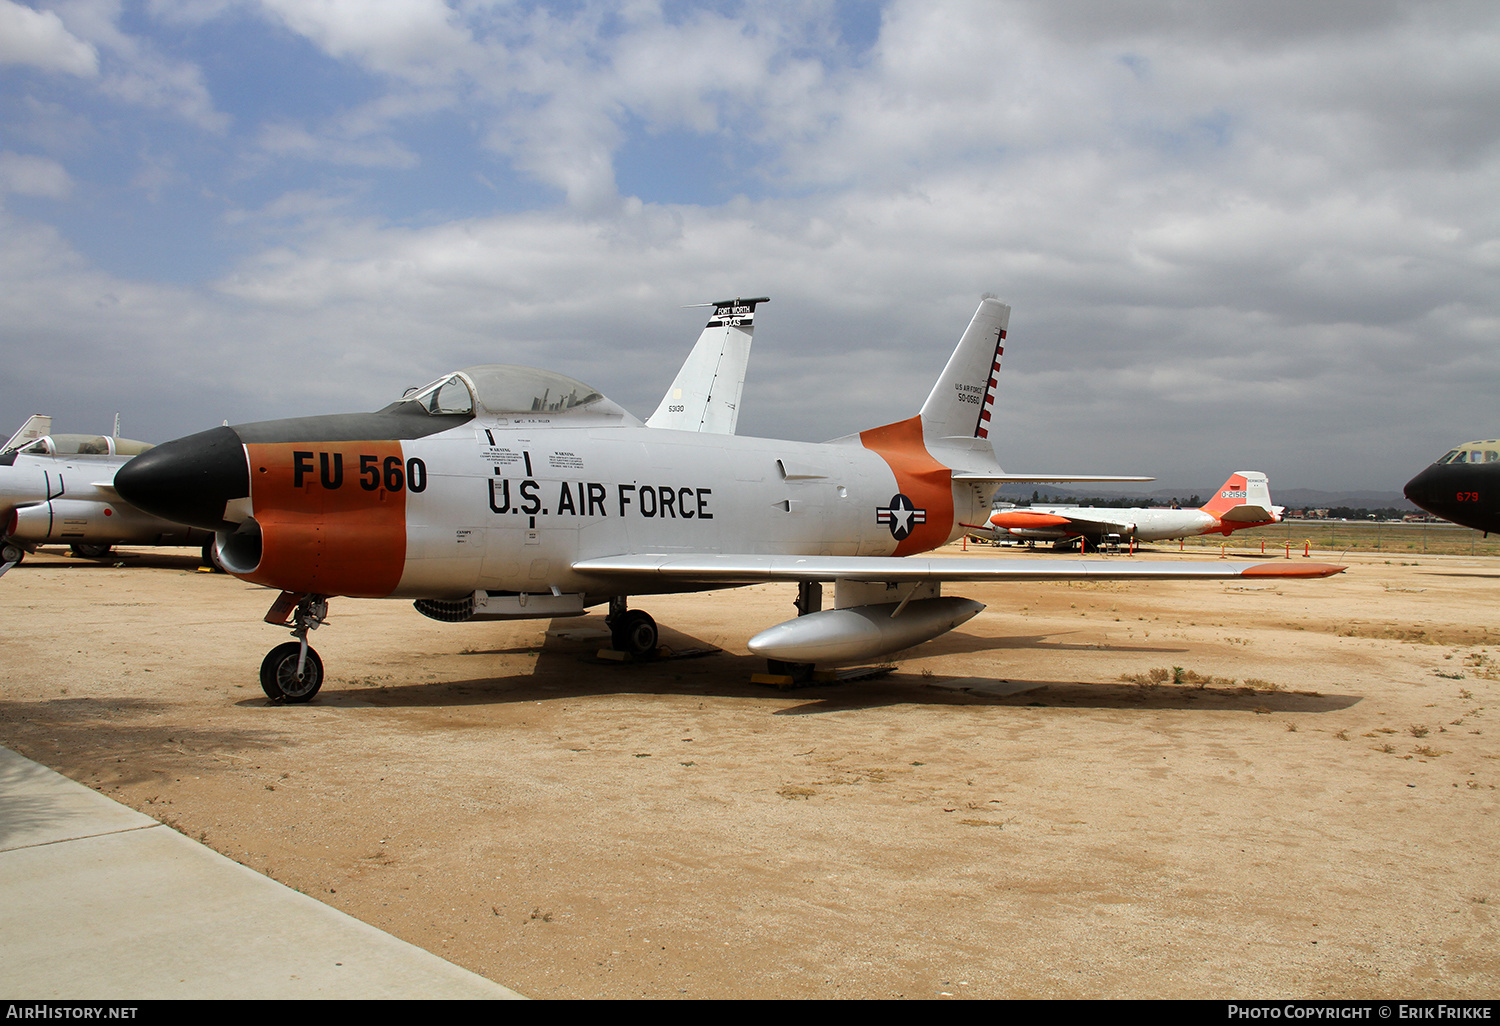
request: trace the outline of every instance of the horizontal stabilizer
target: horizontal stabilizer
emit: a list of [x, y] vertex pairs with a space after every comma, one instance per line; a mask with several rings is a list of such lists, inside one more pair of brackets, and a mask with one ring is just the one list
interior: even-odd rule
[[984, 474], [953, 473], [953, 481], [971, 483], [994, 482], [997, 487], [1009, 483], [1106, 482], [1146, 482], [1156, 480], [1152, 477], [1142, 476], [1059, 474]]
[[1262, 524], [1269, 522], [1274, 523], [1279, 521], [1284, 507], [1266, 507], [1247, 503], [1231, 508], [1220, 515], [1221, 520], [1227, 522]]

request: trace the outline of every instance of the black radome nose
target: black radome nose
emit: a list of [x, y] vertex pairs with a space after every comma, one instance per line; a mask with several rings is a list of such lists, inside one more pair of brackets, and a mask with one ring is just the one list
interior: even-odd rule
[[1444, 475], [1441, 468], [1437, 466], [1429, 466], [1404, 485], [1403, 494], [1408, 500], [1423, 510], [1441, 516], [1447, 516], [1451, 511], [1448, 503], [1444, 501], [1449, 490], [1446, 481], [1440, 480]]
[[243, 443], [234, 429], [222, 426], [161, 444], [130, 460], [115, 473], [114, 486], [121, 498], [143, 511], [174, 522], [208, 530], [233, 529], [234, 524], [225, 520], [226, 503], [249, 495], [249, 475]]
[[1423, 475], [1419, 475], [1406, 484], [1403, 489], [1403, 493], [1406, 499], [1421, 508], [1422, 504], [1419, 497], [1425, 494], [1425, 488], [1422, 487], [1421, 480]]

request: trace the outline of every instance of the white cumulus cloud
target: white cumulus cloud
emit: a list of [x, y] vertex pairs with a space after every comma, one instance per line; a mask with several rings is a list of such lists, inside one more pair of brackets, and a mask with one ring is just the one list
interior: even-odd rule
[[8, 0], [0, 0], [0, 63], [20, 64], [82, 76], [92, 76], [98, 73], [98, 54], [93, 46], [71, 34], [54, 11], [39, 11]]
[[0, 193], [9, 192], [22, 195], [62, 199], [68, 196], [72, 188], [72, 180], [62, 165], [51, 159], [27, 154], [20, 154], [9, 151], [0, 151]]

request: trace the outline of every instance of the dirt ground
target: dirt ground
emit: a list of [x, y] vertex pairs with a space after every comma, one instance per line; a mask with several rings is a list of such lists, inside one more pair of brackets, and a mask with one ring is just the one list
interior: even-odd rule
[[329, 676], [314, 704], [272, 707], [257, 685], [260, 657], [287, 634], [260, 621], [274, 595], [228, 577], [195, 572], [196, 552], [137, 549], [99, 565], [43, 552], [0, 579], [5, 628], [0, 680], [0, 741], [292, 887], [532, 997], [1468, 997], [1500, 996], [1500, 723], [1500, 558], [1352, 556], [1348, 573], [1327, 581], [962, 585], [947, 590], [988, 602], [988, 610], [952, 634], [913, 651], [881, 680], [784, 692], [750, 683], [749, 636], [794, 614], [790, 585], [641, 600], [676, 650], [718, 645], [722, 653], [637, 666], [602, 663], [603, 618], [451, 626], [423, 618], [404, 602], [333, 600], [331, 621], [313, 637]]

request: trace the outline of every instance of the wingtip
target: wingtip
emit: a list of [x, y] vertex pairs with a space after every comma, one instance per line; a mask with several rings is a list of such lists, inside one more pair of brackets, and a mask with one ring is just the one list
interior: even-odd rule
[[1268, 562], [1254, 565], [1245, 570], [1241, 576], [1249, 578], [1326, 578], [1345, 571], [1345, 566], [1317, 563], [1306, 563]]

